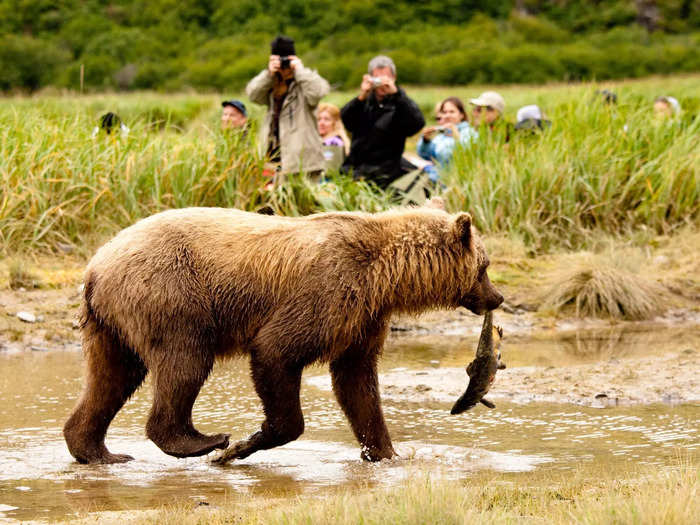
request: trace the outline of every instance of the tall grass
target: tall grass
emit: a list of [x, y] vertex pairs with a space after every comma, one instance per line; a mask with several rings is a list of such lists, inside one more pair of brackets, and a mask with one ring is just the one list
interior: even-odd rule
[[474, 147], [462, 149], [456, 156], [453, 168], [446, 177], [449, 200], [454, 207], [468, 209], [473, 212], [479, 225], [489, 231], [506, 231], [522, 235], [529, 244], [545, 247], [549, 245], [580, 246], [591, 231], [602, 230], [612, 233], [629, 233], [638, 229], [647, 229], [657, 233], [668, 233], [684, 223], [696, 223], [700, 209], [700, 120], [682, 119], [661, 122], [651, 116], [648, 105], [613, 108], [607, 107], [591, 89], [576, 90], [576, 96], [553, 104], [548, 111], [553, 125], [544, 132], [534, 135], [513, 134], [509, 144], [503, 145], [501, 136], [482, 130], [482, 138]]
[[[175, 206], [224, 206], [253, 210], [266, 203], [281, 214], [298, 215], [324, 210], [350, 209], [379, 210], [393, 205], [392, 199], [374, 187], [335, 175], [326, 184], [312, 185], [295, 176], [271, 192], [263, 191], [262, 161], [251, 143], [224, 134], [218, 129], [219, 98], [209, 95], [164, 95], [148, 94], [90, 96], [54, 95], [0, 100], [0, 253], [53, 252], [60, 245], [82, 246], [98, 241], [142, 217]], [[590, 232], [599, 230], [616, 235], [642, 230], [665, 234], [684, 224], [697, 225], [700, 202], [700, 119], [691, 119], [700, 106], [700, 77], [692, 76], [668, 80], [655, 79], [616, 84], [621, 103], [612, 109], [600, 103], [591, 85], [525, 86], [504, 88], [510, 119], [520, 104], [540, 103], [554, 124], [539, 136], [514, 135], [506, 146], [486, 131], [474, 146], [457, 153], [452, 168], [443, 174], [444, 192], [451, 210], [470, 210], [481, 230], [519, 236], [532, 250], [586, 246]], [[479, 94], [481, 87], [407, 89], [427, 114], [447, 94], [458, 94], [465, 100]], [[660, 92], [675, 94], [687, 110], [684, 116], [668, 123], [651, 118], [651, 102]], [[132, 129], [128, 137], [90, 136], [101, 112], [114, 109]], [[341, 105], [356, 93], [333, 93], [328, 99]], [[261, 117], [263, 108], [251, 106], [253, 117]]]

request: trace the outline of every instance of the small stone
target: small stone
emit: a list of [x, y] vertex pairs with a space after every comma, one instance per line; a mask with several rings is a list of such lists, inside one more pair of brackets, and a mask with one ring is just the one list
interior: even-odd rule
[[593, 396], [597, 399], [603, 399], [608, 397], [607, 394], [603, 393], [600, 393]]
[[44, 347], [36, 346], [32, 346], [30, 347], [31, 351], [42, 352], [48, 352], [48, 349]]
[[77, 289], [78, 294], [79, 293], [83, 293], [84, 289], [84, 284], [80, 284]]
[[36, 323], [37, 319], [35, 315], [29, 312], [21, 311], [16, 314], [16, 317], [22, 321], [29, 323]]
[[80, 327], [80, 322], [76, 319], [75, 318], [72, 322], [71, 327], [72, 325], [72, 329], [79, 329]]
[[60, 242], [56, 242], [56, 247], [62, 252], [68, 254], [70, 254], [74, 252], [74, 246], [70, 244]]
[[692, 348], [688, 348], [684, 350], [683, 349], [682, 353], [687, 355], [691, 355], [695, 353], [695, 350], [691, 349]]
[[438, 367], [440, 363], [438, 360], [430, 360], [430, 365], [434, 367]]

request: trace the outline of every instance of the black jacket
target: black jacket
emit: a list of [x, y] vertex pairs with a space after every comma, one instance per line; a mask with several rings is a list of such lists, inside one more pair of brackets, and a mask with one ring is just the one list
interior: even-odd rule
[[415, 102], [410, 99], [400, 87], [396, 94], [385, 96], [380, 104], [372, 93], [364, 102], [355, 97], [342, 108], [341, 115], [344, 126], [352, 135], [351, 150], [342, 167], [343, 172], [352, 171], [355, 177], [363, 177], [374, 182], [383, 188], [407, 171], [401, 167], [406, 138], [420, 131], [425, 125], [424, 117]]

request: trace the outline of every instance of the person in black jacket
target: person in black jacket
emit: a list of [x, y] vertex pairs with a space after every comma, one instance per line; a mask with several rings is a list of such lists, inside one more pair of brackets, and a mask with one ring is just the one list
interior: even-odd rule
[[352, 134], [350, 152], [342, 167], [343, 172], [352, 172], [355, 178], [363, 178], [374, 182], [384, 189], [394, 180], [417, 167], [402, 158], [406, 138], [419, 132], [425, 126], [425, 120], [419, 108], [396, 83], [396, 68], [392, 60], [385, 56], [377, 56], [369, 62], [368, 73], [363, 76], [360, 94], [341, 109], [341, 117], [346, 130]]

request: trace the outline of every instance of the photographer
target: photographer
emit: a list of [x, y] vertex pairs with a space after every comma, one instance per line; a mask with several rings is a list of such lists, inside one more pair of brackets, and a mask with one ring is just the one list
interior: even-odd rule
[[352, 135], [350, 152], [342, 168], [346, 172], [352, 171], [356, 178], [361, 177], [374, 182], [382, 188], [386, 188], [391, 182], [416, 167], [406, 161], [402, 161], [406, 138], [418, 132], [426, 123], [417, 105], [396, 84], [396, 68], [392, 60], [385, 56], [377, 56], [369, 62], [368, 73], [363, 76], [359, 95], [344, 106], [340, 112], [344, 126]]
[[456, 145], [466, 146], [479, 137], [478, 133], [469, 125], [463, 102], [457, 97], [449, 97], [439, 105], [438, 114], [438, 125], [425, 127], [417, 145], [417, 152], [420, 157], [426, 160], [436, 160], [443, 169], [448, 165], [453, 155]]
[[328, 83], [316, 72], [306, 68], [295, 54], [294, 41], [289, 37], [279, 36], [271, 44], [271, 53], [268, 63], [268, 67], [249, 82], [246, 88], [246, 93], [252, 102], [268, 106], [268, 111], [260, 130], [260, 152], [267, 155], [271, 162], [275, 163], [280, 174], [294, 173], [302, 171], [314, 177], [319, 176], [324, 167], [324, 158], [317, 126], [315, 111], [320, 100], [330, 89]]

